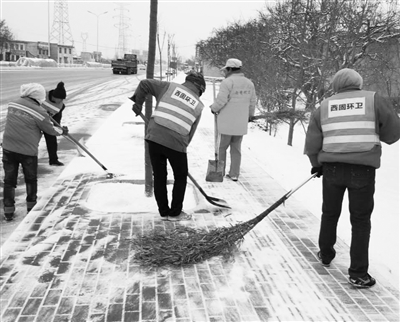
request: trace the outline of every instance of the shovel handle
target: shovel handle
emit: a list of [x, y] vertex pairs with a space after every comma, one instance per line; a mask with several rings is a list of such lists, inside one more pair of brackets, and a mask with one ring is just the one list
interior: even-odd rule
[[[102, 169], [108, 172], [107, 168], [96, 158], [95, 158], [93, 154], [91, 154], [89, 150], [78, 141], [68, 134], [63, 134], [64, 138], [65, 137], [74, 143], [83, 150], [97, 163], [102, 167]], [[50, 118], [55, 125], [61, 128], [61, 125], [50, 116]]]
[[[217, 117], [217, 113], [214, 113], [214, 142], [215, 156], [215, 160], [217, 163], [219, 158], [218, 143], [218, 126]], [[214, 78], [213, 80], [213, 102], [215, 102], [216, 98], [216, 82]]]

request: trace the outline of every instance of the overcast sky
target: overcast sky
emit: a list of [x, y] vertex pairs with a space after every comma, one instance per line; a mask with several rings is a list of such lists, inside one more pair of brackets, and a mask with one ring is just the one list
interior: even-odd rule
[[[129, 48], [148, 49], [148, 44], [150, 0], [112, 1], [85, 1], [67, 0], [69, 23], [77, 54], [79, 55], [83, 48], [84, 39], [86, 38], [86, 51], [95, 51], [97, 47], [97, 19], [99, 23], [98, 34], [99, 32], [98, 46], [104, 57], [113, 57], [119, 42], [119, 24], [122, 11], [126, 24], [127, 41]], [[173, 39], [179, 55], [186, 58], [191, 58], [195, 52], [195, 42], [211, 37], [213, 29], [218, 29], [224, 27], [235, 21], [247, 21], [258, 16], [258, 12], [265, 10], [266, 4], [272, 5], [276, 1], [254, 0], [231, 1], [227, 0], [190, 0], [178, 1], [158, 0], [158, 18], [161, 43], [165, 33], [164, 48], [166, 52], [169, 35]], [[1, 0], [1, 19], [5, 19], [12, 32], [17, 40], [41, 41], [48, 42], [49, 29], [51, 34], [53, 24], [54, 6], [54, 1], [40, 0]]]

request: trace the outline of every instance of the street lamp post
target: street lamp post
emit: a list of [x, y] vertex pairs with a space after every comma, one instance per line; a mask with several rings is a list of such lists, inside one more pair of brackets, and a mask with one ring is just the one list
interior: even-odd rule
[[96, 16], [97, 20], [97, 48], [96, 50], [98, 56], [99, 50], [99, 16], [107, 13], [108, 11], [98, 14], [96, 14], [90, 11], [87, 11], [90, 13]]

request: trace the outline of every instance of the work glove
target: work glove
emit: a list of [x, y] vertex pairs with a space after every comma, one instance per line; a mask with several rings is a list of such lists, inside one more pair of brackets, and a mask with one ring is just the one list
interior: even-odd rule
[[321, 166], [317, 167], [312, 167], [311, 172], [311, 174], [313, 174], [317, 173], [316, 177], [318, 177], [318, 178], [322, 176], [323, 174], [323, 167]]
[[134, 105], [133, 103], [132, 110], [135, 114], [136, 116], [140, 115], [142, 108], [142, 106], [139, 106], [139, 105], [135, 103]]
[[69, 132], [69, 130], [67, 126], [62, 126], [62, 132], [63, 130], [62, 135], [67, 135]]
[[135, 114], [136, 116], [140, 115], [140, 114], [142, 111], [142, 107], [139, 105], [135, 103], [134, 105], [133, 103], [132, 110]]

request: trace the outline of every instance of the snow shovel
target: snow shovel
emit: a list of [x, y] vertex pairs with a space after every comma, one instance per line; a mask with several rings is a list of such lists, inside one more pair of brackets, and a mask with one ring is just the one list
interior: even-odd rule
[[[111, 173], [109, 173], [106, 167], [97, 159], [94, 156], [87, 148], [78, 141], [68, 134], [63, 135], [63, 136], [78, 146], [78, 151], [81, 153], [79, 150], [80, 149], [87, 153], [95, 162], [101, 166], [103, 170], [107, 172], [107, 174], [106, 178], [111, 178], [115, 177], [115, 175]], [[50, 116], [50, 118], [55, 125], [61, 128], [63, 127]]]
[[219, 160], [218, 151], [218, 139], [217, 118], [217, 114], [214, 114], [214, 135], [215, 155], [215, 159], [213, 160], [209, 160], [208, 163], [208, 167], [206, 175], [206, 181], [211, 182], [223, 182], [224, 162]]
[[[225, 200], [213, 197], [208, 196], [201, 187], [191, 175], [192, 174], [188, 173], [188, 177], [189, 177], [196, 187], [200, 192], [206, 199], [208, 202], [214, 205], [219, 207], [231, 209], [231, 208], [227, 203]], [[145, 115], [141, 112], [135, 116], [140, 115], [140, 116], [144, 121], [147, 125], [148, 121], [148, 120]]]

